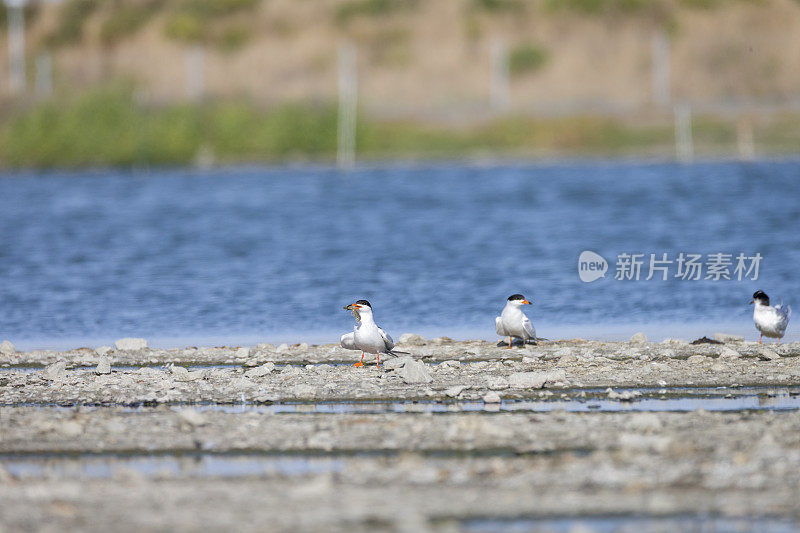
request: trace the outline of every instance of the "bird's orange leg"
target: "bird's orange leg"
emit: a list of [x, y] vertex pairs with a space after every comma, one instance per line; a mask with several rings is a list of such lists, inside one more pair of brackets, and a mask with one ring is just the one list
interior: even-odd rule
[[362, 352], [361, 356], [361, 360], [353, 365], [353, 366], [358, 367], [363, 367], [363, 361], [364, 353]]
[[512, 338], [510, 335], [508, 344], [507, 349], [511, 349], [512, 347]]
[[378, 353], [376, 357], [377, 357], [376, 368], [379, 368], [380, 366], [380, 354]]
[[759, 340], [759, 344], [762, 344], [763, 332], [760, 336]]

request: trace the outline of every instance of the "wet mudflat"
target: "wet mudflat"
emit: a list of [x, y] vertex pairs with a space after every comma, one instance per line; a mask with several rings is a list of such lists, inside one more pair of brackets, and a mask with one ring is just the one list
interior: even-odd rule
[[682, 341], [623, 343], [560, 341], [507, 349], [482, 341], [458, 342], [412, 338], [402, 348], [413, 356], [353, 369], [353, 354], [333, 346], [269, 346], [167, 350], [88, 350], [8, 354], [0, 371], [0, 522], [10, 530], [186, 530], [195, 529], [451, 531], [664, 531], [691, 528], [707, 531], [793, 531], [800, 524], [800, 343], [765, 347], [739, 341], [694, 346]]

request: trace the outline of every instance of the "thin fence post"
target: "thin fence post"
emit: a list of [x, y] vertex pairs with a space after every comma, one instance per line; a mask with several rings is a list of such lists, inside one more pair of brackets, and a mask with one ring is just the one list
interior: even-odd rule
[[12, 94], [19, 94], [24, 92], [26, 84], [25, 44], [24, 21], [24, 7], [27, 0], [6, 0], [7, 13], [8, 17], [8, 39], [9, 61], [9, 89]]
[[671, 74], [670, 65], [670, 42], [667, 33], [662, 29], [653, 35], [652, 42], [652, 67], [653, 101], [655, 105], [663, 109], [668, 109], [671, 100], [670, 79]]
[[37, 95], [41, 97], [48, 97], [53, 93], [52, 70], [52, 58], [48, 50], [39, 54], [36, 59], [35, 66], [35, 90]]
[[186, 60], [186, 85], [187, 95], [189, 99], [195, 101], [201, 99], [205, 91], [205, 49], [200, 45], [195, 45], [187, 51]]
[[337, 166], [342, 169], [351, 169], [355, 166], [357, 94], [357, 54], [355, 46], [351, 43], [341, 43], [338, 50], [338, 116], [337, 139]]
[[753, 126], [752, 121], [746, 117], [740, 117], [737, 123], [737, 144], [739, 159], [746, 161], [751, 161], [755, 159], [755, 148]]
[[491, 47], [491, 67], [490, 90], [490, 104], [493, 111], [501, 113], [509, 112], [510, 106], [510, 71], [508, 46], [505, 40], [499, 38], [492, 40]]
[[674, 108], [676, 156], [678, 161], [684, 163], [691, 163], [694, 157], [694, 153], [692, 131], [692, 119], [690, 106], [686, 104], [677, 104]]

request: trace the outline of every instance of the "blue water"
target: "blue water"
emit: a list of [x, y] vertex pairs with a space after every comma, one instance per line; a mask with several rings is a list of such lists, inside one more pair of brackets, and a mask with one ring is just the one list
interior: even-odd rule
[[[205, 171], [173, 170], [145, 173], [106, 171], [6, 175], [0, 179], [0, 336], [23, 346], [103, 342], [130, 335], [170, 341], [334, 341], [352, 326], [352, 317], [341, 307], [361, 297], [371, 300], [379, 323], [397, 337], [406, 330], [448, 336], [494, 338], [493, 319], [508, 295], [519, 291], [535, 301], [529, 312], [542, 337], [621, 335], [662, 324], [658, 334], [677, 336], [682, 328], [709, 334], [720, 324], [755, 339], [748, 302], [755, 289], [763, 289], [775, 300], [800, 305], [800, 161], [750, 163], [656, 164], [622, 162], [507, 166], [379, 166], [342, 174], [327, 168], [242, 168]], [[676, 254], [681, 252], [762, 254], [758, 281], [613, 280], [618, 253]], [[594, 250], [610, 262], [606, 278], [584, 284], [577, 276], [577, 259], [582, 250]], [[797, 338], [790, 323], [787, 339]], [[641, 277], [647, 276], [647, 254]]]

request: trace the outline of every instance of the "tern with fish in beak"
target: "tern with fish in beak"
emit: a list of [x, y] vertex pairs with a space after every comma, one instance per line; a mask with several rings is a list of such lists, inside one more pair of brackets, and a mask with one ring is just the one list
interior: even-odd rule
[[341, 347], [348, 349], [362, 351], [361, 360], [352, 366], [362, 367], [365, 353], [377, 354], [377, 366], [380, 366], [380, 353], [395, 355], [405, 352], [393, 352], [394, 342], [390, 336], [374, 322], [371, 304], [366, 300], [360, 300], [343, 308], [352, 312], [356, 320], [353, 332], [343, 335], [340, 340]]

